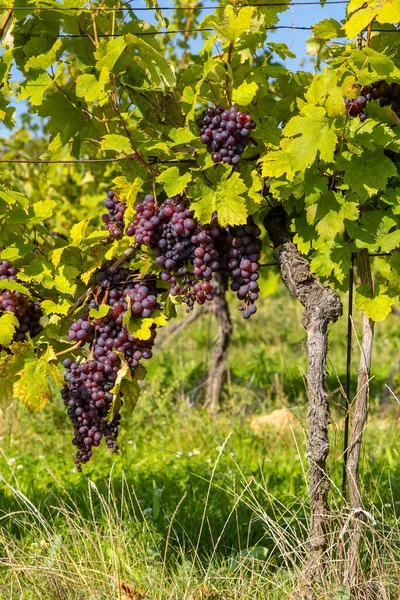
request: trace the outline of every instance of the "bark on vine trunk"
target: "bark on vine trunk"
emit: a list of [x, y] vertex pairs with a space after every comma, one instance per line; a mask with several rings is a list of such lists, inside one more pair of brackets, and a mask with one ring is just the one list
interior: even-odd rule
[[212, 303], [211, 310], [217, 319], [218, 329], [216, 342], [212, 352], [210, 366], [207, 377], [205, 399], [205, 406], [213, 417], [216, 413], [218, 408], [224, 377], [227, 352], [229, 346], [232, 330], [229, 307], [226, 296], [227, 284], [228, 284], [226, 276], [221, 273], [215, 273], [213, 277], [213, 287], [214, 299]]
[[[349, 539], [347, 563], [343, 582], [355, 595], [359, 581], [359, 553], [362, 536], [364, 514], [363, 509], [359, 481], [359, 464], [363, 431], [367, 421], [369, 397], [369, 385], [374, 333], [374, 323], [362, 312], [362, 330], [361, 353], [358, 371], [357, 391], [352, 408], [352, 418], [347, 463], [347, 474], [351, 511], [351, 523], [349, 529]], [[367, 285], [373, 290], [373, 286], [369, 256], [367, 250], [362, 250], [358, 256], [358, 272], [361, 283]]]
[[326, 462], [329, 451], [328, 426], [330, 421], [330, 413], [325, 384], [328, 343], [328, 324], [336, 321], [342, 314], [342, 304], [338, 295], [332, 289], [323, 285], [311, 271], [308, 261], [301, 255], [291, 240], [287, 224], [287, 215], [280, 206], [272, 210], [267, 216], [264, 223], [270, 238], [275, 248], [274, 254], [284, 281], [290, 291], [305, 307], [302, 319], [303, 324], [307, 332], [307, 345], [308, 359], [307, 382], [309, 403], [307, 452], [309, 464], [310, 525], [309, 529], [307, 561], [303, 572], [302, 595], [306, 598], [314, 598], [313, 586], [316, 579], [322, 575], [324, 566], [324, 555], [327, 545], [327, 534], [329, 513], [328, 494], [330, 485], [326, 467]]

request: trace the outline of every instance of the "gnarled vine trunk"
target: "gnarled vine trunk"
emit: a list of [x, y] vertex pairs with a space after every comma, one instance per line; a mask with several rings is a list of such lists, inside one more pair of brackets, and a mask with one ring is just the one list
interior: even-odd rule
[[272, 210], [267, 216], [264, 223], [275, 249], [274, 254], [280, 269], [282, 277], [289, 290], [305, 306], [302, 321], [307, 333], [307, 347], [308, 359], [307, 384], [309, 401], [307, 454], [309, 461], [309, 478], [310, 518], [307, 560], [303, 574], [302, 593], [305, 598], [314, 598], [313, 585], [317, 577], [323, 574], [324, 555], [327, 545], [327, 533], [329, 514], [328, 493], [330, 486], [326, 465], [329, 449], [328, 427], [330, 420], [329, 406], [325, 384], [328, 343], [328, 324], [336, 321], [342, 314], [342, 304], [338, 295], [330, 288], [322, 284], [310, 270], [309, 262], [301, 255], [291, 240], [287, 225], [287, 215], [280, 206]]
[[205, 396], [205, 406], [213, 417], [217, 411], [223, 384], [227, 354], [228, 349], [232, 332], [232, 325], [230, 315], [229, 307], [226, 296], [227, 284], [227, 277], [222, 273], [215, 273], [212, 280], [213, 286], [214, 299], [212, 303], [211, 309], [217, 320], [217, 338], [212, 352], [210, 366], [207, 377]]
[[[356, 590], [358, 585], [359, 565], [359, 553], [362, 536], [364, 514], [363, 509], [359, 481], [359, 464], [363, 431], [367, 421], [369, 397], [369, 385], [374, 333], [374, 323], [362, 312], [362, 330], [361, 353], [358, 371], [357, 391], [352, 407], [352, 417], [349, 446], [347, 456], [347, 474], [351, 511], [351, 523], [349, 529], [349, 541], [347, 557], [347, 563], [344, 578], [345, 585], [352, 591]], [[361, 283], [367, 285], [373, 290], [373, 285], [368, 250], [361, 250], [358, 256], [358, 270]]]

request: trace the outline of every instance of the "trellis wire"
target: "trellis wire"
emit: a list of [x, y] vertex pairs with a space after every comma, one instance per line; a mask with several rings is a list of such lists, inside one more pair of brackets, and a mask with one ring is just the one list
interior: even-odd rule
[[[191, 28], [193, 29], [162, 30], [154, 31], [128, 32], [137, 37], [143, 36], [158, 35], [167, 35], [183, 33], [189, 33], [212, 32], [216, 30], [213, 28]], [[34, 34], [29, 36], [31, 38], [56, 38], [60, 39], [67, 38], [89, 38], [92, 36], [88, 34], [59, 34], [55, 35], [47, 34]], [[265, 30], [270, 30], [270, 31], [286, 29], [293, 30], [312, 31], [313, 27], [307, 26], [279, 25], [271, 27], [266, 27]], [[97, 34], [97, 38], [115, 38], [124, 37], [125, 34], [111, 34]], [[373, 29], [372, 32], [379, 33], [400, 33], [400, 29], [398, 30]]]

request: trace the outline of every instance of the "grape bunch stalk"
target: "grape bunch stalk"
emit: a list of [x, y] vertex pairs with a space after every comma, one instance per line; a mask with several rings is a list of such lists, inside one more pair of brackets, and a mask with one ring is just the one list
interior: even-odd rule
[[[75, 464], [79, 472], [92, 455], [93, 447], [98, 446], [104, 437], [107, 446], [113, 453], [118, 451], [117, 441], [120, 418], [119, 412], [110, 420], [109, 415], [114, 397], [112, 392], [122, 360], [126, 361], [132, 375], [142, 359], [150, 359], [156, 335], [155, 327], [151, 328], [151, 337], [146, 340], [140, 340], [131, 335], [123, 321], [127, 311], [132, 311], [132, 315], [141, 318], [149, 317], [159, 306], [156, 289], [147, 282], [124, 281], [127, 269], [120, 269], [113, 274], [112, 279], [118, 278], [118, 283], [109, 281], [107, 289], [101, 289], [97, 295], [90, 300], [88, 308], [77, 321], [71, 324], [68, 336], [69, 340], [80, 344], [81, 348], [88, 354], [88, 358], [74, 361], [69, 358], [65, 359], [63, 363], [66, 369], [65, 380], [62, 396], [74, 429], [74, 437], [72, 442], [77, 448]], [[106, 304], [110, 309], [104, 318], [90, 318], [90, 309], [98, 309], [101, 304]]]
[[382, 80], [365, 86], [361, 89], [361, 93], [356, 99], [352, 100], [349, 99], [345, 96], [343, 97], [345, 105], [349, 115], [354, 116], [359, 116], [359, 118], [362, 122], [367, 119], [367, 115], [364, 110], [368, 102], [379, 100], [380, 107], [390, 106], [390, 107], [400, 119], [400, 84], [396, 83], [389, 84]]
[[[13, 337], [13, 341], [17, 342], [21, 342], [25, 340], [28, 334], [33, 337], [39, 334], [42, 328], [40, 324], [42, 313], [39, 302], [29, 301], [24, 294], [18, 291], [14, 291], [7, 289], [2, 289], [0, 296], [0, 312], [10, 312], [14, 313], [18, 320], [19, 324], [17, 329]], [[8, 260], [0, 260], [0, 280], [18, 281], [18, 269], [11, 264]]]
[[233, 106], [226, 110], [223, 106], [208, 107], [197, 120], [201, 142], [208, 147], [212, 153], [212, 159], [214, 163], [218, 163], [222, 162], [232, 165], [237, 165], [248, 141], [252, 130], [256, 128], [256, 123], [248, 112], [240, 112], [237, 107]]

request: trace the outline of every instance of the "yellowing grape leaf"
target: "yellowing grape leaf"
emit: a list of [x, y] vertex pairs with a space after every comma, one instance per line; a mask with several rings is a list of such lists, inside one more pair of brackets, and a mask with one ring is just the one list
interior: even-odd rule
[[90, 316], [96, 319], [101, 319], [105, 317], [108, 313], [111, 307], [109, 305], [105, 304], [101, 304], [98, 310], [94, 308], [91, 309], [89, 313]]
[[19, 321], [13, 312], [5, 311], [0, 317], [0, 345], [7, 347], [9, 346], [15, 333], [15, 332], [19, 325]]
[[249, 105], [258, 91], [258, 84], [255, 82], [247, 83], [245, 80], [239, 87], [233, 90], [232, 94], [232, 98], [233, 102], [240, 105], [245, 106]]
[[[18, 375], [19, 379], [14, 382], [13, 389], [14, 396], [20, 399], [23, 403], [30, 411], [35, 412], [41, 409], [53, 396], [54, 386], [60, 386], [64, 383], [62, 377], [57, 367], [48, 361], [53, 359], [53, 353], [47, 352], [45, 355], [39, 358], [35, 356], [31, 359], [27, 360]], [[52, 384], [51, 386], [49, 380]]]
[[133, 150], [130, 143], [129, 139], [125, 136], [117, 134], [108, 134], [103, 136], [101, 143], [101, 150], [112, 150], [118, 153], [123, 153], [127, 155], [132, 154]]
[[382, 321], [388, 316], [391, 311], [391, 308], [396, 301], [396, 297], [391, 297], [385, 293], [385, 289], [384, 287], [382, 293], [378, 285], [374, 293], [368, 285], [361, 285], [356, 288], [355, 297], [355, 304], [357, 308], [364, 311], [366, 316], [374, 321]]
[[245, 195], [247, 191], [247, 187], [241, 178], [239, 173], [235, 172], [229, 178], [229, 172], [220, 179], [215, 188], [209, 187], [200, 181], [194, 186], [193, 191], [195, 197], [190, 207], [195, 211], [195, 216], [203, 223], [210, 223], [214, 212], [218, 212], [218, 220], [220, 225], [224, 227], [228, 225], [242, 224], [245, 223], [248, 215]]

